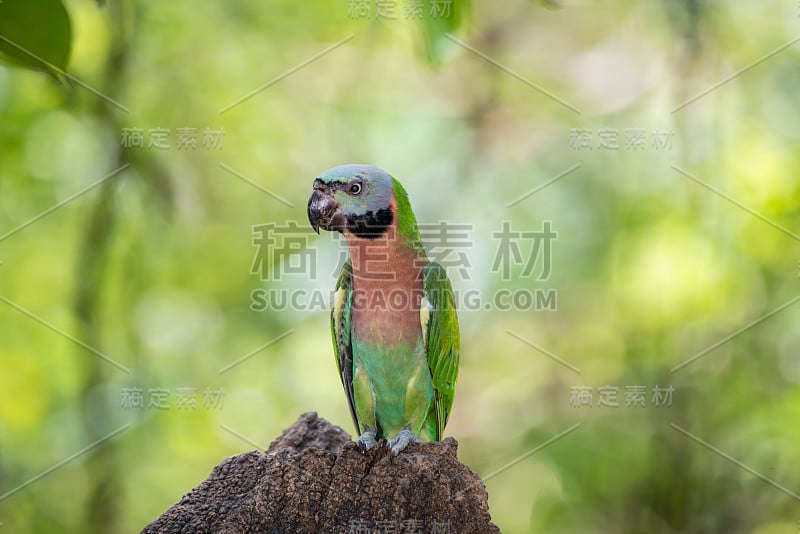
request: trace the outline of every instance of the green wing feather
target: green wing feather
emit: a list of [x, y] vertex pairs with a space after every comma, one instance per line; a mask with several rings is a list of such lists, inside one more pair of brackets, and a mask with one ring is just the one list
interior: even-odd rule
[[460, 337], [453, 290], [444, 268], [436, 262], [431, 262], [422, 269], [424, 294], [429, 304], [429, 311], [421, 313], [423, 332], [425, 336], [428, 362], [431, 373], [434, 392], [434, 404], [433, 408], [436, 424], [436, 440], [441, 440], [449, 417], [454, 397], [459, 365]]
[[353, 285], [351, 261], [349, 257], [342, 267], [335, 288], [335, 299], [334, 306], [331, 312], [331, 330], [336, 363], [347, 398], [352, 418], [358, 434], [362, 434], [356, 414], [353, 387], [353, 364], [351, 335], [351, 318]]

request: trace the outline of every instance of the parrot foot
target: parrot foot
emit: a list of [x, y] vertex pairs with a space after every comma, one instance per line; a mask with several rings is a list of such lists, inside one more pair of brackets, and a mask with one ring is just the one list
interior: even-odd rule
[[404, 429], [394, 438], [388, 441], [388, 444], [392, 454], [396, 456], [409, 445], [408, 444], [412, 442], [418, 443], [422, 443], [422, 440], [413, 434], [413, 432], [407, 429]]
[[356, 442], [360, 449], [364, 452], [369, 451], [377, 445], [376, 436], [376, 430], [366, 430], [356, 441]]

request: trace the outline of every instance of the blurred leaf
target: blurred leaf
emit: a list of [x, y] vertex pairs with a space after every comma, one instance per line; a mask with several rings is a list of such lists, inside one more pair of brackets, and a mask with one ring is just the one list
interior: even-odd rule
[[471, 0], [423, 0], [423, 15], [420, 21], [425, 43], [428, 61], [435, 66], [439, 66], [443, 61], [446, 50], [455, 45], [447, 38], [447, 34], [455, 34], [465, 29], [470, 19], [471, 7]]
[[72, 32], [69, 16], [61, 0], [1, 0], [0, 5], [0, 59], [10, 64], [51, 71], [53, 66], [62, 70], [66, 67], [70, 53]]

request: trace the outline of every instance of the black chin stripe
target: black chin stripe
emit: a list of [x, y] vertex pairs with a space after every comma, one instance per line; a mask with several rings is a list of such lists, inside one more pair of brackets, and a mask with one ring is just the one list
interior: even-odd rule
[[388, 208], [384, 208], [375, 212], [370, 211], [363, 215], [355, 216], [349, 216], [347, 227], [357, 237], [369, 239], [375, 239], [381, 236], [391, 224], [393, 220], [392, 210]]

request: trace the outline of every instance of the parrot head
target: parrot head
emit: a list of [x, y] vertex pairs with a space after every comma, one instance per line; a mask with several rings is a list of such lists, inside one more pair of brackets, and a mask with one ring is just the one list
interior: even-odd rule
[[367, 165], [349, 164], [332, 168], [324, 172], [314, 180], [312, 193], [308, 203], [308, 218], [313, 229], [319, 234], [319, 228], [330, 231], [349, 232], [360, 238], [373, 239], [380, 237], [392, 223], [394, 216], [392, 204], [393, 196], [393, 181], [391, 176], [380, 168]]

